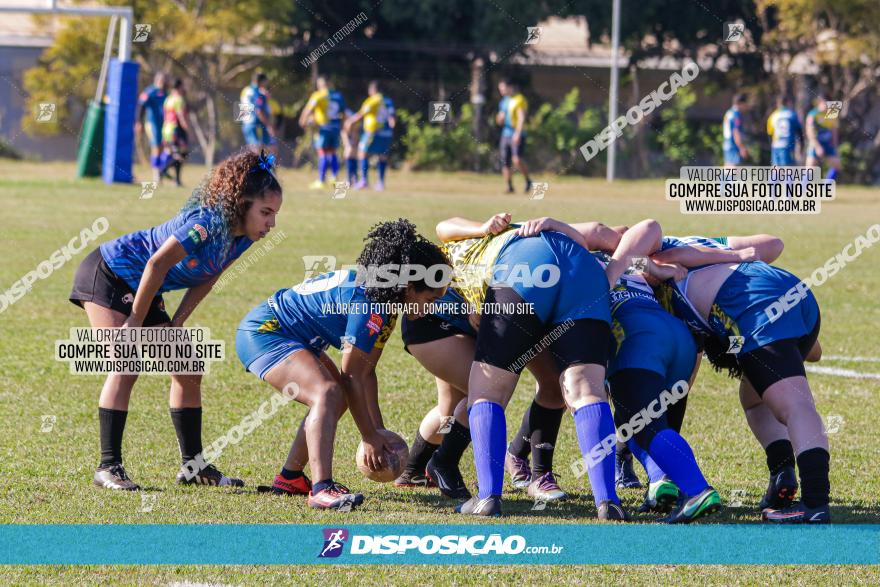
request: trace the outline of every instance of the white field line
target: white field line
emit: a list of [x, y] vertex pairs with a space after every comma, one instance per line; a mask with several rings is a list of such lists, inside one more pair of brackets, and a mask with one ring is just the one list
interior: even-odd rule
[[844, 369], [833, 367], [816, 366], [810, 365], [805, 365], [805, 369], [807, 372], [840, 377], [845, 377], [861, 379], [880, 379], [880, 373], [864, 373], [848, 369]]

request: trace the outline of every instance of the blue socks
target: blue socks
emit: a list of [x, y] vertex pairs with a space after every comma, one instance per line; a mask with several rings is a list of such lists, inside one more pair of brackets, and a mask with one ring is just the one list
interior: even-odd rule
[[688, 496], [693, 496], [707, 488], [708, 484], [698, 466], [691, 448], [682, 436], [671, 429], [664, 429], [654, 436], [650, 444], [649, 451], [652, 457], [673, 482]]
[[334, 178], [338, 177], [339, 169], [339, 162], [337, 156], [334, 151], [329, 157], [330, 170]]
[[648, 475], [649, 482], [653, 483], [658, 481], [664, 476], [664, 472], [660, 466], [652, 459], [648, 452], [636, 443], [634, 439], [630, 439], [627, 444], [634, 457], [641, 463]]
[[828, 172], [826, 178], [831, 180], [835, 180], [837, 177], [838, 173], [838, 169], [836, 168], [830, 168]]
[[617, 504], [620, 503], [615, 487], [615, 460], [616, 432], [610, 407], [607, 402], [597, 402], [582, 407], [574, 412], [574, 420], [579, 446], [584, 457], [595, 502], [597, 506], [603, 501], [609, 500]]
[[[502, 492], [504, 473], [504, 463], [506, 447], [506, 421], [503, 407], [497, 403], [484, 401], [473, 405], [468, 411], [469, 422], [478, 481], [478, 497], [482, 499], [493, 495], [500, 496]], [[612, 462], [612, 484], [614, 479], [613, 464]]]
[[377, 167], [378, 169], [379, 182], [384, 184], [386, 167], [387, 167], [387, 161], [379, 159]]
[[369, 161], [368, 157], [360, 160], [361, 178], [364, 183], [368, 182]]
[[325, 154], [320, 154], [318, 161], [318, 169], [319, 181], [324, 182], [326, 177], [326, 173], [328, 164], [328, 158]]
[[350, 185], [354, 185], [357, 181], [358, 178], [357, 173], [357, 159], [351, 158], [346, 159], [347, 179]]
[[151, 167], [158, 169], [159, 169], [160, 165], [160, 157], [157, 155], [151, 155], [150, 158], [150, 163]]

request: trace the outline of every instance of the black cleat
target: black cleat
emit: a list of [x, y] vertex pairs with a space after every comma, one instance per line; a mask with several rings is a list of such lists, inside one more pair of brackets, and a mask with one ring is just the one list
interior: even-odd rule
[[471, 494], [466, 485], [460, 471], [457, 466], [449, 467], [440, 465], [435, 462], [434, 456], [428, 462], [426, 468], [426, 474], [429, 479], [436, 484], [441, 493], [448, 498], [459, 500], [466, 500], [471, 498]]
[[797, 523], [816, 524], [827, 524], [831, 522], [830, 509], [828, 504], [812, 508], [807, 507], [801, 502], [796, 502], [790, 506], [779, 510], [769, 509], [762, 513], [762, 518], [769, 522], [781, 524], [793, 524]]
[[499, 517], [501, 514], [501, 497], [493, 495], [482, 499], [476, 497], [472, 497], [467, 501], [456, 506], [454, 512], [460, 514], [470, 514], [468, 515]]
[[600, 502], [597, 509], [598, 511], [598, 517], [600, 520], [619, 521], [629, 521], [629, 516], [622, 506], [610, 500], [605, 500]]
[[408, 471], [404, 471], [394, 482], [394, 487], [410, 488], [414, 487], [431, 488], [436, 487], [436, 484], [426, 475]]
[[637, 489], [643, 487], [635, 473], [633, 466], [633, 460], [631, 456], [628, 458], [617, 455], [615, 459], [615, 481], [617, 489]]
[[141, 488], [128, 478], [126, 471], [121, 463], [111, 464], [112, 465], [101, 466], [96, 470], [93, 479], [93, 484], [100, 487], [116, 490], [136, 491]]
[[177, 474], [176, 479], [177, 483], [181, 485], [190, 485], [194, 484], [216, 486], [244, 487], [245, 483], [240, 479], [228, 477], [224, 475], [213, 465], [207, 465], [205, 468], [192, 475], [187, 471], [183, 469]]
[[797, 494], [798, 484], [794, 467], [790, 466], [785, 466], [775, 475], [771, 475], [766, 492], [760, 502], [759, 508], [762, 512], [768, 509], [781, 510], [791, 506]]

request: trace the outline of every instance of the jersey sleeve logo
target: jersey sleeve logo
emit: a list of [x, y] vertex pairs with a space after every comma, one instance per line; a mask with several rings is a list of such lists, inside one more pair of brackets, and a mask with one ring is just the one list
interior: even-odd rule
[[206, 229], [202, 225], [198, 224], [194, 224], [192, 228], [188, 231], [188, 235], [190, 239], [193, 243], [197, 245], [203, 241], [207, 240], [208, 234]]
[[371, 336], [378, 334], [381, 331], [383, 323], [384, 322], [382, 318], [379, 314], [373, 313], [370, 318], [366, 325], [369, 331]]

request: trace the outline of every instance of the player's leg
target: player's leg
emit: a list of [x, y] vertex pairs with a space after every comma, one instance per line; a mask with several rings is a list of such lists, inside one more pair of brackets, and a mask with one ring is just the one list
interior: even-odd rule
[[532, 184], [529, 174], [527, 165], [524, 158], [526, 136], [521, 136], [518, 144], [511, 144], [512, 156], [512, 162], [522, 174], [525, 179], [525, 193], [530, 193]]
[[229, 486], [242, 487], [245, 483], [240, 479], [224, 476], [212, 463], [193, 471], [185, 466], [189, 463], [195, 462], [198, 455], [202, 454], [202, 415], [201, 386], [202, 376], [198, 374], [188, 375], [172, 374], [169, 403], [171, 419], [175, 429], [181, 456], [181, 462], [184, 467], [177, 475], [176, 480], [178, 484], [194, 484], [216, 486]]
[[499, 145], [499, 155], [501, 163], [502, 174], [507, 186], [507, 193], [513, 193], [514, 191], [512, 183], [512, 151], [511, 138], [508, 136], [502, 135]]
[[384, 190], [385, 184], [385, 178], [388, 162], [387, 149], [386, 151], [378, 155], [377, 168], [378, 181], [374, 187], [375, 190], [380, 191]]
[[295, 400], [309, 407], [309, 413], [303, 423], [309, 457], [309, 466], [315, 481], [309, 496], [309, 506], [320, 509], [336, 508], [348, 503], [358, 506], [364, 497], [359, 494], [351, 494], [348, 489], [334, 481], [332, 475], [332, 458], [338, 419], [346, 404], [342, 387], [316, 356], [304, 350], [298, 350], [272, 366], [262, 377], [282, 393], [292, 382], [296, 387]]
[[818, 413], [802, 364], [803, 358], [796, 339], [783, 339], [745, 354], [740, 359], [743, 371], [757, 394], [775, 418], [786, 427], [795, 457], [800, 478], [802, 498], [801, 502], [779, 509], [767, 510], [764, 515], [766, 519], [776, 522], [800, 522], [821, 523], [830, 521], [829, 498], [829, 448], [821, 417]]
[[[127, 418], [130, 395], [139, 375], [124, 375], [111, 372], [104, 381], [98, 403], [101, 459], [94, 476], [94, 485], [111, 489], [136, 490], [140, 487], [129, 479], [122, 465], [122, 441]], [[127, 318], [127, 314], [87, 301], [82, 303], [89, 319], [90, 326], [96, 328], [121, 327]]]
[[[468, 423], [466, 417], [454, 420], [443, 435], [434, 434], [439, 427], [432, 429], [435, 422], [427, 423], [423, 420], [407, 466], [412, 475], [422, 474], [435, 483], [443, 494], [453, 499], [468, 499], [470, 495], [459, 469], [459, 463], [471, 439]], [[438, 404], [434, 409], [439, 417], [453, 416], [456, 407], [466, 395], [471, 362], [473, 361], [475, 344], [473, 337], [462, 334], [458, 334], [417, 344], [407, 344], [407, 349], [428, 371], [435, 375], [438, 386]], [[415, 450], [420, 437], [424, 440], [425, 446], [422, 450]], [[422, 435], [423, 429], [431, 438]]]
[[826, 151], [830, 151], [834, 154], [826, 154], [825, 160], [828, 166], [828, 171], [826, 175], [826, 179], [834, 180], [838, 179], [841, 165], [836, 149], [826, 147]]
[[788, 430], [775, 416], [768, 406], [763, 402], [746, 376], [742, 376], [740, 385], [739, 396], [749, 428], [766, 453], [766, 460], [769, 471], [768, 487], [759, 505], [759, 510], [772, 509], [780, 509], [790, 506], [796, 494], [798, 487], [796, 474], [794, 449], [788, 437]]
[[359, 164], [360, 178], [354, 187], [357, 189], [363, 189], [369, 186], [368, 174], [369, 170], [369, 148], [374, 138], [374, 133], [363, 132], [360, 140], [358, 144], [358, 151], [357, 155]]
[[[308, 462], [309, 456], [305, 430], [305, 424], [309, 414], [308, 410], [300, 423], [286, 460], [280, 471], [276, 476], [270, 489], [274, 494], [293, 495], [308, 495], [312, 488], [312, 482], [305, 474], [304, 470]], [[338, 383], [342, 384], [342, 379], [337, 367], [325, 353], [321, 353], [319, 360], [324, 368], [329, 372]], [[347, 409], [347, 404], [343, 402], [337, 420], [341, 418]]]
[[[526, 368], [530, 370], [536, 379], [536, 394], [530, 406], [525, 411], [519, 431], [514, 436], [505, 455], [505, 468], [515, 488], [527, 487], [529, 496], [545, 501], [564, 499], [566, 495], [560, 488], [553, 473], [553, 458], [559, 430], [565, 410], [565, 404], [559, 383], [560, 371], [550, 352], [545, 350], [529, 363]], [[528, 460], [529, 455], [533, 456], [531, 466]]]

